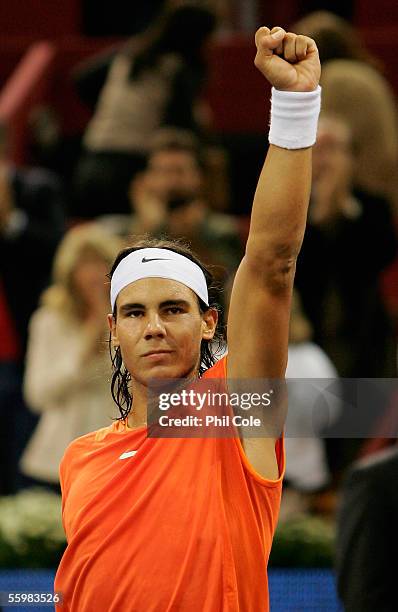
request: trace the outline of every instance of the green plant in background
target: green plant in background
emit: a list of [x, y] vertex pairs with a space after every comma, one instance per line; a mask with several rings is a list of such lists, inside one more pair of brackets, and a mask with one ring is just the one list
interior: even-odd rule
[[0, 497], [0, 568], [52, 568], [58, 565], [66, 544], [61, 518], [61, 496], [39, 487], [34, 487], [22, 491], [13, 496]]
[[300, 514], [290, 518], [286, 522], [280, 523], [276, 531], [270, 557], [270, 565], [275, 567], [316, 568], [333, 567], [335, 536], [335, 526], [333, 522], [322, 518], [304, 514]]
[[[15, 568], [54, 568], [58, 566], [66, 544], [61, 518], [61, 496], [38, 487], [22, 491], [13, 496], [0, 497], [0, 568], [8, 569]], [[274, 567], [307, 568], [331, 567], [333, 563], [335, 527], [331, 521], [309, 515], [299, 514], [279, 524], [275, 535], [269, 563]]]

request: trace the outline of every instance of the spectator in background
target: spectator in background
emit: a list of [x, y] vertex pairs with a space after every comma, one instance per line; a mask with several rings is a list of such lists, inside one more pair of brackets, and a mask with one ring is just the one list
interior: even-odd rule
[[[128, 184], [133, 174], [142, 169], [148, 150], [149, 139], [161, 125], [171, 125], [201, 131], [204, 120], [200, 115], [199, 96], [206, 75], [205, 47], [215, 27], [216, 22], [214, 14], [209, 10], [191, 2], [175, 3], [170, 2], [165, 11], [147, 32], [131, 39], [111, 57], [110, 66], [91, 120], [84, 135], [84, 153], [77, 166], [75, 179], [76, 197], [76, 208], [74, 214], [81, 217], [93, 217], [107, 213], [129, 211], [126, 193]], [[78, 71], [78, 82], [81, 91], [89, 97], [97, 69], [103, 70], [103, 60]]]
[[0, 126], [0, 353], [0, 495], [15, 492], [17, 485], [16, 467], [18, 458], [35, 423], [24, 404], [22, 396], [22, 381], [28, 322], [37, 305], [40, 294], [48, 283], [54, 252], [64, 230], [64, 201], [61, 186], [53, 175], [39, 168], [20, 169], [12, 166], [7, 160], [6, 126]]
[[398, 115], [395, 97], [391, 86], [378, 68], [378, 63], [365, 48], [353, 27], [342, 18], [325, 11], [318, 11], [308, 15], [295, 24], [293, 31], [315, 38], [318, 47], [322, 64], [322, 106], [324, 113], [340, 115], [351, 126], [353, 142], [356, 152], [353, 174], [354, 184], [364, 191], [376, 193], [390, 201], [398, 212]]
[[206, 169], [200, 147], [193, 134], [187, 131], [170, 128], [164, 128], [156, 134], [152, 141], [145, 171], [134, 177], [130, 186], [129, 194], [132, 217], [118, 216], [105, 216], [101, 221], [118, 234], [126, 238], [131, 235], [148, 234], [158, 237], [166, 234], [174, 238], [183, 238], [189, 241], [195, 251], [206, 264], [216, 266], [214, 272], [216, 279], [224, 283], [230, 275], [234, 273], [242, 256], [242, 245], [239, 233], [239, 227], [235, 218], [229, 215], [213, 212], [207, 202], [212, 200], [206, 186]]
[[[396, 369], [393, 327], [382, 300], [380, 285], [380, 277], [383, 270], [395, 258], [397, 245], [390, 207], [385, 199], [354, 188], [353, 175], [356, 154], [349, 125], [342, 118], [323, 114], [319, 122], [317, 142], [313, 149], [313, 180], [308, 222], [302, 249], [297, 266], [296, 285], [300, 291], [304, 309], [313, 326], [315, 342], [323, 348], [336, 367], [340, 378], [372, 378], [395, 377]], [[355, 457], [361, 443], [360, 437], [341, 439], [341, 431], [352, 431], [352, 422], [358, 420], [360, 432], [372, 431], [376, 424], [373, 420], [377, 414], [369, 410], [356, 414], [350, 406], [356, 406], [355, 385], [347, 383], [343, 386], [344, 407], [336, 424], [337, 435], [331, 430], [327, 445], [328, 456], [335, 483], [339, 481], [340, 476]]]
[[398, 493], [396, 485], [398, 474], [398, 450], [396, 446], [355, 463], [345, 480], [342, 496], [342, 502], [338, 518], [336, 557], [337, 583], [338, 593], [343, 603], [345, 612], [373, 612], [377, 610], [384, 612], [394, 612], [397, 607], [396, 582], [396, 553], [398, 546], [397, 520], [398, 510]]
[[32, 410], [42, 416], [21, 459], [21, 468], [24, 474], [30, 478], [26, 481], [55, 485], [59, 482], [58, 465], [67, 445], [74, 439], [94, 429], [107, 426], [115, 412], [109, 389], [109, 356], [106, 346], [106, 316], [109, 311], [109, 285], [106, 277], [109, 267], [121, 245], [117, 239], [98, 226], [90, 223], [75, 227], [67, 233], [57, 252], [54, 262], [53, 283], [43, 294], [40, 307], [31, 318], [24, 385], [25, 398]]
[[[311, 340], [312, 329], [302, 310], [299, 296], [296, 290], [293, 295], [290, 329], [287, 372], [289, 395], [289, 409], [286, 424], [286, 478], [291, 486], [304, 494], [320, 490], [330, 483], [330, 475], [323, 440], [317, 437], [323, 433], [318, 427], [322, 419], [319, 410], [319, 399], [329, 380], [338, 378], [336, 368], [322, 349]], [[337, 397], [335, 401], [328, 400], [327, 404], [328, 412], [326, 426], [333, 423], [341, 410], [340, 402]]]
[[285, 484], [280, 515], [286, 519], [288, 515], [310, 510], [319, 510], [318, 503], [322, 504], [323, 493], [331, 483], [331, 475], [329, 469], [325, 443], [322, 437], [322, 426], [328, 426], [335, 422], [341, 410], [341, 402], [336, 393], [325, 393], [332, 380], [338, 378], [337, 372], [333, 364], [322, 349], [311, 340], [312, 332], [310, 323], [303, 313], [298, 292], [294, 289], [289, 334], [288, 362], [286, 374], [288, 386], [289, 404], [285, 430], [286, 470]]
[[314, 340], [329, 354], [341, 377], [395, 377], [395, 349], [391, 324], [384, 307], [380, 292], [379, 281], [381, 272], [395, 257], [397, 245], [391, 213], [387, 202], [376, 195], [354, 189], [353, 171], [356, 155], [349, 126], [343, 119], [324, 114], [319, 123], [317, 142], [313, 149], [313, 183], [307, 230], [297, 267], [296, 283], [303, 301], [303, 306], [314, 328]]
[[80, 136], [76, 134], [66, 134], [62, 128], [62, 121], [59, 111], [50, 104], [39, 104], [33, 106], [27, 120], [27, 149], [28, 157], [32, 164], [45, 168], [55, 173], [61, 178], [65, 192], [67, 201], [70, 202], [72, 197], [71, 184], [76, 161], [81, 149]]

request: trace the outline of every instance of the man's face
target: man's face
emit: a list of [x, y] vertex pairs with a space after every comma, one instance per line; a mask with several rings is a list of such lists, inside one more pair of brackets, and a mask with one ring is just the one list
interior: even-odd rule
[[325, 177], [329, 177], [337, 172], [345, 170], [348, 174], [352, 165], [352, 155], [350, 147], [350, 136], [348, 127], [336, 120], [330, 119], [320, 120], [317, 136], [317, 140], [312, 151], [312, 156], [313, 162], [312, 166], [313, 182], [315, 183]]
[[193, 155], [186, 151], [169, 151], [165, 150], [154, 153], [151, 157], [145, 176], [147, 187], [156, 197], [162, 200], [167, 200], [169, 196], [175, 193], [184, 194], [196, 194], [201, 186], [201, 172]]
[[111, 314], [109, 320], [114, 346], [120, 346], [123, 362], [134, 380], [146, 386], [151, 378], [182, 378], [194, 373], [198, 370], [200, 358], [200, 348], [202, 339], [212, 339], [217, 321], [216, 311], [210, 310], [203, 314], [199, 310], [198, 299], [192, 290], [180, 283], [169, 279], [149, 278], [136, 281], [125, 287], [117, 297], [117, 316], [116, 323]]
[[72, 285], [74, 293], [87, 305], [101, 304], [109, 300], [109, 290], [104, 280], [110, 265], [95, 252], [88, 249], [81, 253], [80, 257], [72, 273]]

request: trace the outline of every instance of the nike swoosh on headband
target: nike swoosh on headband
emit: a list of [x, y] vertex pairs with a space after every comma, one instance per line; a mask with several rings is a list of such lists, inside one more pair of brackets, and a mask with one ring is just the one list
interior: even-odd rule
[[167, 260], [171, 260], [168, 258], [147, 258], [145, 257], [141, 259], [142, 263], [146, 263], [152, 261]]

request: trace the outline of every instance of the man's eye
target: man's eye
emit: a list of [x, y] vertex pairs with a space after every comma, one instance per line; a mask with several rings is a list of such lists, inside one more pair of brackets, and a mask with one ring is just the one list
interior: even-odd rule
[[130, 311], [128, 316], [135, 318], [139, 317], [143, 315], [143, 311], [137, 310], [134, 310]]
[[167, 312], [173, 314], [177, 314], [183, 312], [182, 308], [178, 307], [171, 307], [167, 309]]

